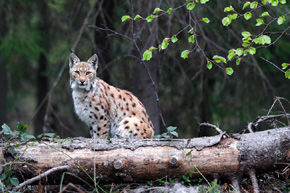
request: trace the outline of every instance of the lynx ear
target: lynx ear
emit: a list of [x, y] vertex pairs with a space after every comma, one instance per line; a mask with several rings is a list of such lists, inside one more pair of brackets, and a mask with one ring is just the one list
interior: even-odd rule
[[98, 56], [95, 54], [89, 58], [87, 62], [95, 69], [97, 69], [98, 65]]
[[71, 68], [75, 65], [80, 62], [80, 59], [73, 53], [71, 53], [69, 59], [69, 67]]

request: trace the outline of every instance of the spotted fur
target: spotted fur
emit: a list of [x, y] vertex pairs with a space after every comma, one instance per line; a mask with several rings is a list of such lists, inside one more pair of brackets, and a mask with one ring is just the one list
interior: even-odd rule
[[77, 56], [72, 53], [69, 58], [70, 76], [70, 85], [72, 89], [72, 94], [74, 102], [75, 111], [79, 118], [87, 124], [90, 129], [90, 133], [93, 138], [105, 138], [109, 135], [110, 137], [131, 138], [152, 138], [154, 135], [153, 125], [142, 103], [130, 92], [111, 86], [97, 77], [98, 58], [96, 54], [91, 57], [87, 62], [81, 62]]

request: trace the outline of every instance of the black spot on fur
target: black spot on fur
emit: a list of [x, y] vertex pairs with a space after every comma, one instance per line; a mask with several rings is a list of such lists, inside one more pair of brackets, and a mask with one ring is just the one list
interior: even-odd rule
[[95, 114], [93, 114], [96, 120], [97, 118], [98, 120], [98, 116]]
[[100, 118], [101, 120], [105, 118], [104, 117], [103, 114]]
[[133, 102], [132, 107], [136, 107], [136, 103], [134, 103]]
[[125, 97], [124, 99], [123, 97], [123, 101], [126, 101]]
[[112, 92], [111, 97], [114, 98], [114, 94]]
[[130, 129], [129, 133], [133, 133], [132, 129], [131, 131]]
[[101, 127], [97, 127], [99, 128], [96, 130], [100, 131], [101, 129]]
[[92, 116], [90, 114], [89, 118], [92, 119]]
[[119, 99], [123, 98], [121, 97], [123, 96], [119, 95]]
[[125, 123], [123, 124], [126, 124], [130, 122], [127, 120], [123, 122]]
[[99, 111], [98, 107], [95, 107], [95, 110], [98, 111]]
[[137, 127], [137, 125], [138, 124], [134, 123], [134, 126]]
[[137, 136], [137, 133], [134, 133], [133, 136]]
[[136, 113], [134, 112], [131, 114], [134, 116], [136, 116]]
[[125, 129], [129, 129], [129, 126], [126, 126]]
[[141, 133], [141, 135], [144, 135], [144, 133]]

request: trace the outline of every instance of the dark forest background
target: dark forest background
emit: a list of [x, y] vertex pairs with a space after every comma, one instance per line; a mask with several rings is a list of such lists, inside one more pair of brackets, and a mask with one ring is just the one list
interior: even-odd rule
[[[121, 16], [126, 15], [134, 16], [138, 14], [145, 17], [151, 14], [156, 7], [166, 10], [171, 7], [177, 7], [187, 2], [172, 0], [139, 0], [135, 1], [123, 0], [116, 1], [110, 0], [49, 0], [45, 1], [35, 0], [0, 0], [0, 116], [0, 124], [6, 123], [12, 128], [16, 128], [17, 122], [30, 125], [29, 132], [37, 134], [45, 132], [55, 132], [62, 137], [75, 136], [89, 136], [87, 127], [78, 119], [74, 112], [69, 82], [68, 59], [71, 49], [83, 60], [87, 60], [93, 53], [97, 53], [99, 57], [98, 76], [110, 84], [133, 92], [145, 105], [158, 133], [166, 131], [160, 122], [154, 89], [144, 67], [135, 56], [139, 54], [133, 44], [125, 38], [117, 35], [110, 35], [109, 31], [98, 31], [87, 25], [105, 26], [129, 37], [134, 37], [142, 53], [151, 46], [158, 47], [165, 37], [170, 37], [182, 29], [188, 24], [188, 14], [195, 18], [207, 17], [212, 22], [199, 24], [197, 34], [199, 45], [209, 58], [216, 54], [226, 57], [229, 49], [241, 46], [241, 32], [245, 30], [258, 34], [263, 29], [255, 26], [255, 20], [247, 21], [242, 18], [237, 20], [227, 27], [223, 26], [220, 20], [227, 15], [223, 12], [224, 7], [229, 6], [229, 1], [212, 1], [204, 5], [197, 5], [191, 13], [184, 7], [156, 19], [149, 23], [145, 21], [135, 21], [132, 27], [132, 21], [121, 22]], [[182, 50], [194, 48], [187, 41], [188, 36], [187, 31], [178, 35], [179, 41], [160, 53], [154, 52], [153, 59], [146, 63], [157, 87], [163, 116], [167, 126], [176, 126], [180, 137], [193, 137], [199, 134], [199, 123], [208, 122], [219, 125], [221, 129], [231, 132], [237, 132], [245, 129], [248, 122], [252, 121], [259, 115], [265, 115], [272, 104], [275, 96], [283, 97], [289, 100], [290, 96], [289, 87], [290, 83], [279, 70], [261, 58], [262, 57], [280, 66], [284, 62], [290, 62], [290, 38], [289, 31], [273, 45], [266, 48], [257, 49], [257, 54], [253, 56], [248, 56], [243, 59], [240, 65], [230, 64], [235, 72], [232, 76], [226, 75], [224, 71], [215, 66], [210, 71], [206, 67], [206, 61], [200, 49], [197, 49], [185, 60], [180, 57]], [[290, 5], [288, 1], [286, 5], [275, 7], [263, 7], [252, 15], [257, 16], [266, 10], [274, 17], [290, 12]], [[282, 31], [290, 24], [288, 15], [283, 25], [272, 25], [267, 29], [274, 32]], [[245, 1], [230, 1], [231, 5], [243, 13], [242, 6]]]

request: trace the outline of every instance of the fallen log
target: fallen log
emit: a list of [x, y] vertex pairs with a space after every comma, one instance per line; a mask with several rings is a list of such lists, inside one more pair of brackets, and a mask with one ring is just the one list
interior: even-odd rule
[[[0, 146], [0, 161], [3, 167], [9, 165], [18, 176], [21, 181], [23, 181], [53, 168], [63, 166], [71, 173], [88, 182], [93, 184], [94, 176], [108, 182], [125, 181], [129, 182], [138, 181], [153, 180], [167, 176], [171, 178], [179, 178], [187, 172], [192, 171], [192, 177], [199, 177], [200, 175], [209, 176], [230, 177], [242, 172], [249, 173], [267, 171], [275, 166], [288, 162], [290, 158], [290, 127], [275, 129], [253, 133], [238, 135], [228, 138], [223, 138], [223, 132], [218, 136], [189, 139], [176, 139], [172, 140], [150, 139], [143, 140], [131, 139], [102, 139], [96, 140], [84, 138], [60, 139], [55, 139], [48, 141], [20, 143], [22, 142], [5, 143]], [[62, 170], [54, 171], [53, 178], [55, 183], [58, 185], [60, 177], [63, 172], [63, 167]]]

